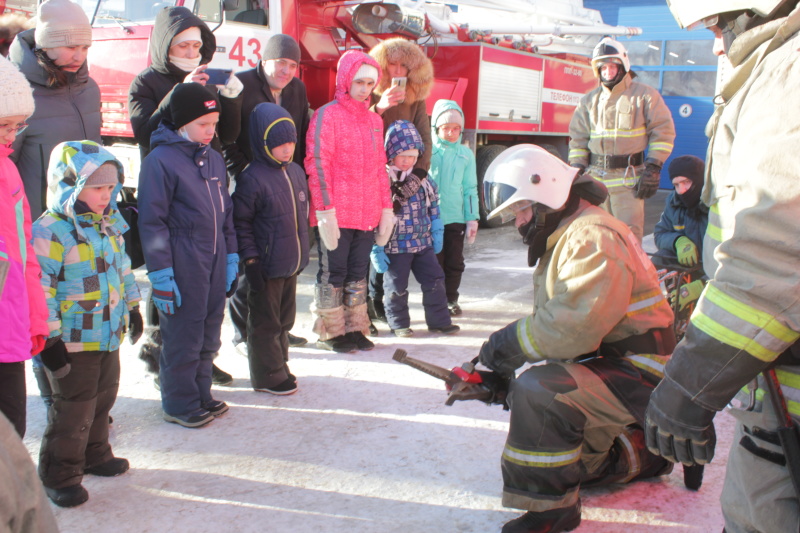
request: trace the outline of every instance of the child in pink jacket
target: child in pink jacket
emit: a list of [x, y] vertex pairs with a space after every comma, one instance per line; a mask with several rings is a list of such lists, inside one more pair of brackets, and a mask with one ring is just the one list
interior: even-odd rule
[[369, 110], [369, 96], [380, 78], [380, 69], [376, 61], [363, 52], [352, 50], [344, 53], [338, 62], [335, 100], [318, 109], [313, 115], [307, 136], [307, 152], [305, 163], [311, 200], [310, 223], [318, 228], [319, 268], [312, 311], [318, 316], [313, 330], [320, 335], [317, 347], [338, 352], [372, 349], [375, 345], [364, 336], [369, 326], [366, 307], [366, 280], [376, 228], [384, 246], [388, 241], [393, 223], [393, 214], [389, 183], [385, 170], [386, 159], [383, 147], [383, 123], [380, 116]]
[[0, 411], [12, 422], [20, 437], [24, 436], [26, 425], [26, 400], [25, 361], [41, 351], [49, 331], [44, 293], [40, 284], [41, 270], [31, 243], [31, 215], [23, 184], [16, 166], [9, 158], [12, 143], [18, 131], [24, 129], [26, 120], [34, 111], [32, 91], [24, 76], [5, 58], [0, 55], [0, 325]]

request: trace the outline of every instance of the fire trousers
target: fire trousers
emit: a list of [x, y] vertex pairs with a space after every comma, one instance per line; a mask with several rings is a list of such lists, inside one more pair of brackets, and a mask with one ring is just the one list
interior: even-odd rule
[[586, 172], [600, 181], [607, 187], [609, 195], [601, 207], [619, 220], [627, 224], [641, 244], [643, 238], [644, 224], [644, 200], [636, 198], [634, 187], [645, 166], [630, 167], [626, 172], [626, 168], [616, 169], [605, 169], [591, 165]]
[[580, 484], [622, 483], [671, 471], [671, 463], [647, 452], [641, 427], [644, 411], [657, 378], [642, 372], [640, 368], [663, 368], [666, 356], [631, 356], [592, 359], [581, 363], [551, 363], [531, 367], [512, 382], [509, 397], [511, 413], [509, 433], [502, 458], [503, 490], [503, 506], [537, 512], [571, 506], [578, 501]]

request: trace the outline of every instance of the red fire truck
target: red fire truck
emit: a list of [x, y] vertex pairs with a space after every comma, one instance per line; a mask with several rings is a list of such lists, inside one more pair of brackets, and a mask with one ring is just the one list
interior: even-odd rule
[[302, 56], [299, 76], [305, 81], [312, 109], [333, 99], [336, 63], [345, 49], [360, 48], [367, 50], [385, 37], [403, 36], [421, 43], [433, 61], [436, 77], [435, 88], [428, 100], [429, 112], [439, 97], [456, 100], [466, 112], [464, 139], [477, 154], [479, 181], [491, 161], [506, 147], [523, 142], [542, 145], [563, 156], [567, 151], [568, 125], [579, 98], [597, 84], [586, 58], [601, 35], [636, 35], [640, 29], [604, 25], [597, 11], [584, 9], [581, 0], [463, 0], [456, 5], [400, 0], [396, 3], [322, 0], [173, 0], [161, 2], [145, 0], [78, 0], [93, 20], [94, 36], [89, 58], [91, 75], [101, 87], [104, 140], [120, 158], [128, 163], [129, 186], [135, 187], [139, 162], [127, 113], [128, 88], [133, 78], [149, 65], [149, 41], [156, 12], [167, 5], [187, 6], [210, 26], [217, 38], [217, 51], [211, 66], [237, 71], [255, 67], [266, 39], [277, 32], [291, 35], [301, 44]]

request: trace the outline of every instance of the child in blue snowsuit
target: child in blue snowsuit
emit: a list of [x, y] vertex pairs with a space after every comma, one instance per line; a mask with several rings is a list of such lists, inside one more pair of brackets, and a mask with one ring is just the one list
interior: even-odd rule
[[308, 222], [309, 205], [307, 180], [302, 168], [292, 161], [298, 133], [288, 111], [274, 103], [260, 103], [250, 113], [249, 134], [253, 159], [237, 178], [236, 190], [233, 195], [234, 217], [239, 249], [249, 287], [248, 298], [247, 340], [251, 385], [255, 390], [280, 395], [288, 395], [297, 391], [297, 383], [288, 366], [289, 333], [294, 323], [296, 311], [296, 288], [298, 275], [307, 266], [309, 259]]
[[[384, 273], [384, 305], [388, 323], [394, 335], [404, 337], [412, 335], [408, 305], [408, 286], [409, 274], [413, 272], [422, 289], [426, 323], [429, 331], [450, 334], [458, 332], [460, 327], [451, 323], [444, 286], [444, 275], [435, 254], [442, 249], [444, 227], [439, 216], [438, 198], [435, 185], [429, 180], [423, 180], [416, 192], [406, 199], [395, 198], [394, 209], [397, 222], [394, 232], [386, 246], [374, 245], [371, 255], [373, 265], [378, 273]], [[388, 177], [395, 184], [402, 184], [410, 174], [418, 157], [424, 149], [423, 141], [412, 122], [399, 120], [392, 123], [387, 130], [385, 138]]]
[[187, 427], [201, 427], [228, 410], [228, 406], [211, 396], [212, 358], [219, 348], [226, 293], [233, 290], [238, 271], [238, 258], [231, 200], [227, 192], [225, 163], [221, 155], [210, 147], [219, 117], [220, 104], [215, 94], [196, 82], [176, 85], [169, 102], [171, 121], [163, 120], [151, 138], [151, 152], [142, 162], [139, 187], [139, 229], [154, 302], [158, 309], [163, 343], [160, 359], [160, 386], [165, 420]]

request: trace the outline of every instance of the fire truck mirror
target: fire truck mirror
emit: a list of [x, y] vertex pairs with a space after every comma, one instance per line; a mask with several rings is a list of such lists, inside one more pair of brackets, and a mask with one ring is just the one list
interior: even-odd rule
[[422, 12], [401, 7], [395, 4], [369, 2], [359, 5], [353, 11], [352, 17], [353, 25], [358, 32], [369, 35], [382, 34], [390, 34], [399, 35], [415, 39], [421, 36], [424, 31], [425, 17]]

